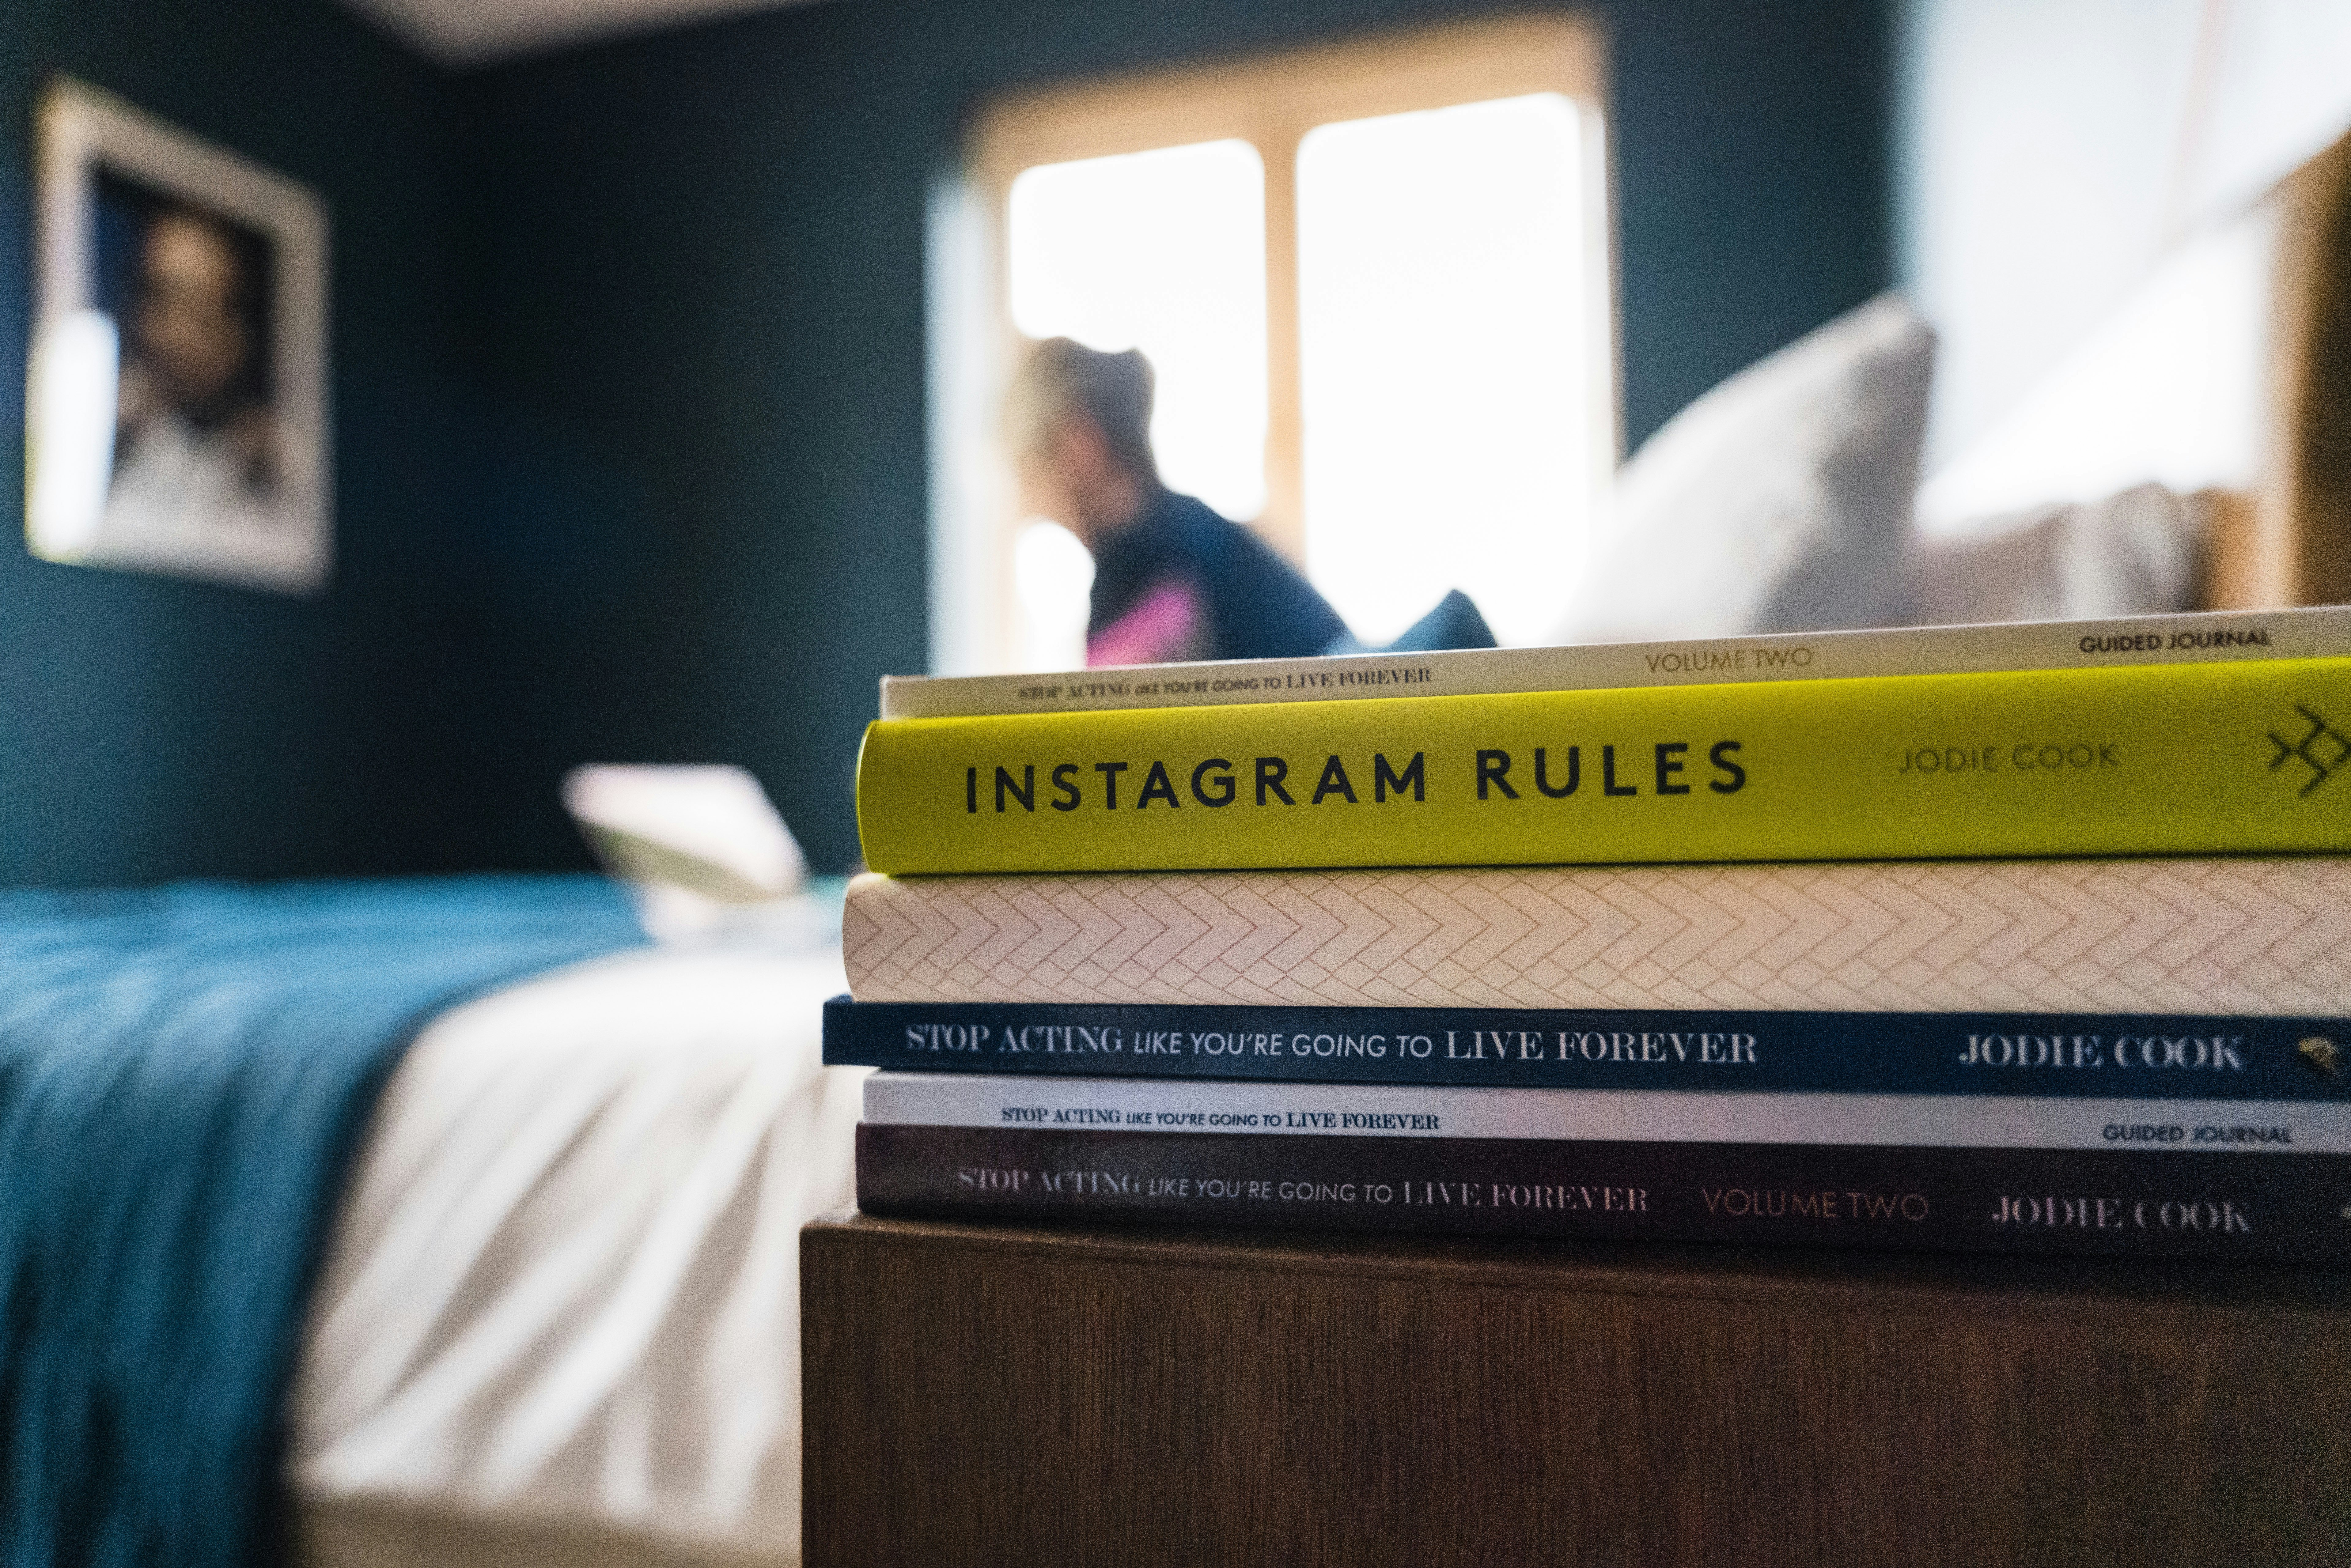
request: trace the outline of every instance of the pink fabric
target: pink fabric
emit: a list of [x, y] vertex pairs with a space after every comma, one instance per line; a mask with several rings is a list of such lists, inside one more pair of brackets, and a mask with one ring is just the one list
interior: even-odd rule
[[1201, 656], [1208, 646], [1207, 605], [1195, 584], [1182, 578], [1171, 578], [1148, 591], [1123, 615], [1087, 640], [1086, 661], [1088, 667], [1176, 662]]

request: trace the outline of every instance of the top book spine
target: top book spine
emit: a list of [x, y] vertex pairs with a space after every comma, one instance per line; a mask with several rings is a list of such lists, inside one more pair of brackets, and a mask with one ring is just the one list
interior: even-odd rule
[[2329, 607], [1984, 625], [1773, 634], [1725, 639], [1127, 666], [1064, 673], [951, 677], [883, 677], [880, 710], [882, 719], [1003, 716], [1082, 711], [1772, 682], [1943, 673], [1981, 673], [2328, 656], [2351, 653], [2351, 607]]

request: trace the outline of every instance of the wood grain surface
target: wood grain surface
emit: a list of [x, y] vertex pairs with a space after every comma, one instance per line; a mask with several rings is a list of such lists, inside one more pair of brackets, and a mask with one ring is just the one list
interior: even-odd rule
[[1708, 1249], [1003, 1228], [841, 1217], [803, 1231], [806, 1554], [809, 1564], [1589, 1563], [2346, 1563], [2351, 1551], [2351, 1280], [2329, 1272]]

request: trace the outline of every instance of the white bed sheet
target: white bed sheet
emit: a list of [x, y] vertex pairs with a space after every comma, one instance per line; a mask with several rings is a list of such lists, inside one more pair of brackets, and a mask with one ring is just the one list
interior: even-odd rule
[[715, 1560], [798, 1562], [800, 1505], [798, 1233], [805, 1219], [848, 1202], [861, 1071], [820, 1066], [820, 1002], [845, 989], [837, 946], [790, 956], [738, 948], [638, 950], [562, 970], [451, 1010], [423, 1032], [387, 1086], [329, 1248], [292, 1407], [292, 1479], [298, 1512], [390, 1506], [437, 1517], [609, 1531]]

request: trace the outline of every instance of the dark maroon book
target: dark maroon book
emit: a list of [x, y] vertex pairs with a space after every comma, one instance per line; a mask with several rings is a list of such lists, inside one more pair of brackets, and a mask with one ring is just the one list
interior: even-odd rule
[[1354, 1230], [2305, 1261], [2351, 1261], [2351, 1156], [2330, 1155], [1355, 1137], [863, 1124], [857, 1133], [858, 1205], [876, 1215], [1203, 1224]]

